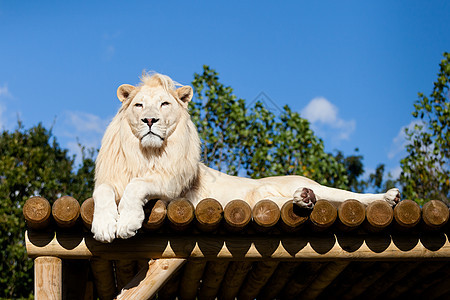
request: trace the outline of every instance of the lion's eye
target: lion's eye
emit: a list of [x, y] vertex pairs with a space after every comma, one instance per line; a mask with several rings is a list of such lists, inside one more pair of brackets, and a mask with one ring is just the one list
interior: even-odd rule
[[143, 104], [141, 103], [135, 103], [135, 105], [133, 106], [140, 108], [144, 107], [143, 106]]
[[161, 107], [166, 106], [168, 106], [170, 103], [166, 101], [167, 102], [163, 102], [161, 105]]

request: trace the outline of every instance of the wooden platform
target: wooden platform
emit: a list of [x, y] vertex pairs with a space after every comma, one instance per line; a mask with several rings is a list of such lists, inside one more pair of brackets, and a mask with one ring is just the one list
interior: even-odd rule
[[87, 199], [80, 207], [75, 199], [69, 197], [57, 199], [51, 208], [46, 199], [36, 197], [30, 199], [24, 207], [24, 214], [29, 227], [25, 239], [28, 255], [35, 259], [35, 299], [114, 299], [148, 299], [157, 295], [158, 299], [277, 299], [371, 299], [408, 297], [428, 299], [450, 299], [450, 242], [448, 238], [449, 207], [439, 201], [430, 201], [423, 207], [405, 199], [393, 209], [381, 202], [365, 207], [355, 200], [348, 200], [337, 209], [327, 202], [318, 202], [312, 211], [300, 210], [288, 202], [281, 208], [264, 199], [251, 210], [244, 202], [236, 201], [223, 208], [213, 199], [206, 199], [194, 208], [181, 198], [166, 207], [161, 201], [149, 203], [143, 229], [133, 238], [126, 240], [117, 239], [112, 244], [104, 244], [94, 240], [89, 230], [93, 210], [92, 199]]

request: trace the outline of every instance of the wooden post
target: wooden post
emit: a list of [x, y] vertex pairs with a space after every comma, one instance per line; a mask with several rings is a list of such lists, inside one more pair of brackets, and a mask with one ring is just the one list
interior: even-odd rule
[[282, 294], [282, 299], [298, 299], [298, 295], [307, 288], [310, 284], [315, 278], [317, 273], [326, 263], [322, 262], [305, 262], [298, 267], [298, 272], [293, 276], [286, 285]]
[[87, 198], [82, 204], [80, 209], [80, 213], [82, 221], [85, 227], [90, 230], [91, 229], [94, 211], [94, 202], [93, 198]]
[[47, 256], [43, 256], [41, 257], [37, 257], [34, 262], [34, 278], [35, 300], [45, 300], [62, 299], [62, 261], [60, 258]]
[[148, 203], [144, 206], [145, 218], [143, 224], [143, 228], [148, 231], [154, 231], [159, 229], [163, 226], [167, 213], [167, 209], [166, 205], [163, 201], [158, 199], [154, 199], [147, 202]]
[[280, 218], [280, 210], [277, 204], [270, 200], [261, 200], [256, 203], [253, 208], [252, 212], [253, 220], [256, 225], [256, 229], [262, 229], [269, 228], [275, 226]]
[[409, 229], [415, 226], [420, 222], [421, 218], [421, 210], [418, 204], [411, 200], [407, 200], [407, 199], [400, 202], [395, 206], [394, 211], [394, 217], [396, 228], [406, 230], [404, 229]]
[[431, 200], [424, 204], [422, 210], [422, 218], [428, 229], [436, 230], [441, 228], [448, 222], [449, 218], [449, 209], [446, 204], [441, 201], [437, 200]]
[[133, 279], [137, 272], [137, 261], [133, 260], [118, 260], [114, 261], [114, 267], [115, 271], [116, 279], [117, 290], [120, 291], [121, 290]]
[[200, 201], [197, 205], [195, 209], [195, 214], [197, 222], [197, 227], [201, 230], [207, 232], [211, 232], [217, 229], [219, 226], [223, 217], [223, 209], [221, 204], [216, 200], [211, 198], [207, 198]]
[[74, 226], [80, 214], [80, 206], [77, 200], [72, 197], [68, 196], [62, 196], [55, 201], [52, 207], [52, 214], [58, 226], [64, 228], [68, 228]]
[[312, 212], [311, 211], [310, 219], [313, 225], [314, 229], [323, 230], [332, 226], [335, 221], [337, 217], [337, 210], [330, 202], [323, 200], [318, 200], [315, 205]]
[[245, 282], [244, 283], [241, 288], [237, 299], [249, 300], [254, 299], [259, 293], [261, 289], [267, 282], [277, 267], [279, 263], [278, 261], [260, 261], [262, 262], [257, 262], [255, 268], [250, 271]]
[[148, 268], [144, 268], [128, 283], [117, 297], [116, 299], [126, 300], [143, 299], [151, 299], [158, 291], [186, 261], [185, 259], [159, 259], [155, 260], [150, 260], [148, 264]]
[[303, 224], [307, 221], [309, 217], [310, 211], [307, 209], [302, 208], [294, 204], [292, 200], [285, 203], [282, 207], [280, 213], [281, 220], [280, 225], [282, 229], [288, 232], [292, 232], [296, 231], [301, 228]]
[[259, 300], [270, 300], [275, 299], [277, 295], [279, 295], [282, 290], [286, 284], [296, 271], [296, 268], [301, 264], [294, 262], [281, 262], [267, 283], [260, 292], [257, 298]]
[[100, 299], [113, 299], [117, 292], [113, 267], [112, 261], [102, 259], [95, 257], [90, 260], [90, 262], [92, 271], [97, 292]]
[[199, 292], [198, 293], [198, 299], [201, 300], [214, 299], [219, 291], [221, 283], [225, 275], [229, 262], [227, 261], [212, 261], [208, 262], [205, 270]]
[[365, 219], [365, 208], [362, 203], [354, 199], [350, 199], [343, 202], [340, 206], [338, 210], [338, 215], [342, 230], [350, 230], [355, 228], [362, 224]]
[[49, 204], [48, 200], [42, 197], [34, 196], [27, 200], [23, 208], [23, 214], [25, 218], [28, 227], [35, 229], [42, 229], [48, 226], [50, 222], [51, 208], [50, 204]]
[[224, 211], [224, 218], [226, 222], [227, 228], [232, 231], [237, 231], [241, 230], [251, 221], [252, 211], [248, 203], [242, 200], [232, 200], [225, 206]]
[[179, 291], [180, 289], [179, 295], [181, 300], [191, 300], [195, 299], [197, 294], [201, 279], [206, 265], [206, 261], [202, 260], [203, 261], [188, 261], [183, 271], [181, 279], [180, 286]]
[[373, 232], [378, 232], [388, 227], [391, 223], [394, 217], [394, 213], [392, 208], [386, 201], [382, 200], [379, 200], [372, 202], [367, 206], [366, 211], [366, 228]]
[[191, 202], [184, 198], [181, 198], [170, 201], [167, 207], [167, 216], [171, 226], [174, 229], [180, 231], [186, 230], [194, 219], [194, 208]]
[[238, 294], [239, 290], [241, 287], [246, 277], [252, 266], [252, 262], [246, 261], [239, 261], [235, 262], [231, 262], [228, 268], [222, 283], [221, 289], [219, 293], [219, 299], [224, 300], [234, 300]]

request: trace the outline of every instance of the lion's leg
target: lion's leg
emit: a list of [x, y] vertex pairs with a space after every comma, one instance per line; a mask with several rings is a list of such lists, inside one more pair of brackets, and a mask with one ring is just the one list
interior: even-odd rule
[[398, 189], [394, 188], [387, 191], [386, 193], [374, 194], [366, 193], [368, 194], [356, 193], [339, 189], [318, 185], [312, 186], [304, 186], [297, 189], [294, 193], [294, 203], [304, 207], [312, 208], [317, 200], [325, 200], [329, 201], [337, 207], [343, 202], [348, 199], [355, 199], [366, 205], [377, 200], [384, 200], [391, 205], [394, 205], [400, 201], [400, 194]]
[[94, 238], [102, 242], [111, 242], [115, 238], [116, 234], [116, 226], [118, 215], [117, 206], [115, 200], [115, 193], [114, 189], [111, 185], [107, 184], [102, 184], [95, 188], [93, 195], [94, 201], [94, 212], [91, 231], [94, 234]]
[[135, 235], [138, 229], [140, 229], [145, 216], [143, 208], [147, 201], [147, 196], [152, 196], [157, 194], [157, 191], [154, 191], [155, 184], [148, 180], [137, 178], [135, 178], [127, 185], [118, 206], [119, 216], [117, 227], [117, 236], [124, 239], [129, 238]]

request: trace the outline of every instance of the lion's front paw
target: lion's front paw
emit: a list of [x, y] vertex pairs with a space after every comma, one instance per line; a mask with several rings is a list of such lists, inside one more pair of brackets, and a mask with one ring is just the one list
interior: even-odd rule
[[391, 189], [390, 189], [385, 193], [383, 197], [385, 201], [389, 203], [392, 206], [396, 205], [401, 200], [401, 196], [398, 188], [393, 188]]
[[299, 205], [299, 206], [311, 209], [313, 208], [315, 203], [316, 203], [316, 197], [314, 193], [311, 189], [307, 188], [300, 188], [295, 191], [293, 198], [293, 203]]
[[126, 239], [134, 236], [141, 227], [145, 216], [143, 209], [142, 212], [122, 212], [119, 217], [117, 225], [117, 237], [124, 239]]
[[109, 243], [113, 241], [116, 236], [116, 226], [117, 222], [118, 214], [116, 210], [115, 211], [111, 210], [110, 212], [94, 213], [94, 215], [92, 224], [91, 231], [94, 235], [94, 239], [104, 243]]

